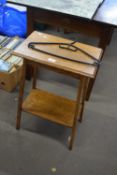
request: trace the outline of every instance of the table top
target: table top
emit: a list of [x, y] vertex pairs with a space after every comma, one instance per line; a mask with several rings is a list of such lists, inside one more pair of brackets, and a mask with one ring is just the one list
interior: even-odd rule
[[[67, 60], [46, 54], [39, 52], [36, 51], [29, 48], [28, 49], [28, 44], [31, 42], [59, 42], [70, 43], [73, 41], [69, 40], [55, 36], [43, 33], [34, 31], [19, 47], [17, 47], [13, 53], [14, 54], [22, 57], [28, 60], [36, 62], [41, 64], [44, 65], [59, 69], [59, 70], [63, 70], [72, 73], [82, 75], [84, 75], [91, 78], [94, 78], [96, 73], [97, 67], [95, 66], [83, 64], [72, 61]], [[91, 58], [80, 51], [74, 52], [67, 50], [59, 48], [59, 46], [53, 45], [52, 46], [48, 45], [44, 46], [45, 45], [40, 45], [35, 47], [38, 49], [40, 49], [46, 51], [62, 56], [73, 59], [87, 62], [92, 63], [93, 61]], [[96, 59], [100, 60], [101, 58], [102, 50], [98, 48], [84, 44], [78, 43], [76, 43], [75, 46], [77, 46], [94, 56], [95, 56]]]
[[[85, 10], [83, 13], [83, 8], [78, 8], [78, 4], [76, 7], [76, 5], [78, 1], [76, 0], [60, 0], [58, 1], [52, 0], [48, 3], [48, 1], [49, 0], [21, 0], [7, 0], [7, 2], [23, 5], [28, 6], [44, 9], [48, 10], [46, 9], [49, 7], [50, 10], [57, 11], [57, 12], [82, 18], [83, 19], [87, 19], [92, 21], [98, 21], [99, 23], [103, 23], [117, 27], [117, 12], [116, 14], [117, 8], [117, 0], [103, 0], [105, 1], [100, 0], [98, 1], [86, 0], [88, 3], [89, 5], [89, 1], [92, 2], [97, 2], [95, 3], [103, 2], [92, 17], [92, 11], [91, 13], [87, 13], [90, 15], [86, 15]], [[93, 13], [94, 13], [95, 9], [96, 11], [97, 6], [93, 4], [93, 7], [95, 7]], [[50, 5], [48, 7], [44, 5], [46, 4]], [[52, 5], [52, 2], [54, 2], [54, 5]], [[46, 1], [47, 1], [47, 3], [45, 3]], [[62, 5], [62, 9], [61, 7]]]
[[33, 7], [43, 8], [49, 10], [55, 11], [67, 14], [67, 13], [73, 15], [82, 17], [86, 18], [91, 19], [95, 13], [95, 12], [99, 6], [103, 1], [104, 0], [94, 0], [96, 1], [88, 0], [55, 0], [57, 1], [53, 0], [50, 0], [48, 4], [48, 0], [21, 0], [23, 1], [19, 0], [9, 0], [10, 2], [17, 3]]

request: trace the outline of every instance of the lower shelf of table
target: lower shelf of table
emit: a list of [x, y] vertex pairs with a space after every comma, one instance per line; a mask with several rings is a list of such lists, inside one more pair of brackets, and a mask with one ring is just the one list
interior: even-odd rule
[[22, 110], [26, 112], [30, 113], [44, 119], [49, 120], [56, 123], [69, 127], [72, 127], [73, 125], [74, 117], [76, 102], [66, 98], [41, 90], [37, 89], [32, 89], [31, 91], [24, 101], [22, 106]]

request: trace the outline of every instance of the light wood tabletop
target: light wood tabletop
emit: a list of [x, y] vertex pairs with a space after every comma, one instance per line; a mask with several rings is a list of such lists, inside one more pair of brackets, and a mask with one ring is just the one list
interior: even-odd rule
[[[78, 63], [77, 63], [73, 61], [65, 60], [61, 58], [59, 58], [38, 52], [27, 47], [30, 42], [59, 42], [70, 43], [73, 41], [51, 35], [42, 33], [40, 32], [35, 31], [18, 47], [17, 47], [13, 53], [14, 54], [22, 57], [31, 61], [33, 61], [39, 63], [43, 65], [52, 66], [50, 67], [55, 67], [58, 69], [62, 69], [73, 73], [87, 76], [91, 78], [94, 78], [96, 73], [97, 67], [95, 66]], [[36, 48], [42, 49], [42, 50], [51, 52], [52, 53], [62, 56], [64, 55], [66, 57], [73, 59], [90, 63], [93, 63], [93, 60], [91, 58], [80, 51], [74, 52], [72, 52], [68, 50], [62, 49], [55, 45], [53, 46], [47, 45], [45, 46], [41, 45], [37, 45]], [[87, 52], [93, 56], [95, 56], [96, 59], [99, 60], [101, 59], [102, 50], [98, 48], [84, 44], [78, 43], [76, 43], [75, 46], [77, 46]]]

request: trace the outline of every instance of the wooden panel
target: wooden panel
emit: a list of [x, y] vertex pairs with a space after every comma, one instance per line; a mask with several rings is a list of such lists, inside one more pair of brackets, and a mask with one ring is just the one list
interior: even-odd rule
[[74, 126], [73, 125], [74, 116], [75, 108], [75, 102], [70, 100], [63, 97], [58, 96], [41, 90], [33, 89], [29, 95], [23, 103], [22, 108], [25, 112], [28, 112], [32, 114], [42, 118], [45, 119], [52, 121], [56, 123], [60, 124], [70, 127]]
[[84, 33], [90, 36], [94, 36], [96, 37], [100, 36], [101, 30], [101, 26], [97, 23], [90, 20], [85, 19], [78, 17], [73, 17], [75, 16], [68, 15], [53, 11], [49, 11], [45, 9], [44, 10], [40, 9], [35, 9], [37, 8], [33, 9], [32, 7], [34, 13], [33, 14], [33, 18], [34, 20], [39, 22], [48, 24], [53, 26], [62, 27], [68, 29], [70, 29], [74, 31], [78, 31], [80, 33]]
[[[69, 43], [72, 41], [58, 37], [51, 35], [45, 34], [38, 32], [35, 31], [12, 53], [14, 54], [23, 57], [27, 59], [44, 65], [53, 66], [53, 67], [71, 72], [75, 74], [78, 74], [87, 76], [93, 78], [95, 77], [96, 69], [98, 69], [94, 66], [82, 64], [71, 61], [66, 60], [55, 57], [45, 54], [38, 52], [28, 48], [27, 45], [28, 47], [29, 42], [40, 42], [38, 41], [47, 42], [65, 42]], [[84, 54], [79, 51], [75, 52], [67, 51], [58, 47], [54, 46], [47, 46], [45, 47], [43, 46], [38, 47], [49, 52], [53, 52], [55, 49], [55, 53], [61, 55], [63, 55], [67, 57], [76, 59], [83, 61], [92, 62], [92, 60], [88, 56]], [[99, 60], [100, 60], [102, 52], [102, 50], [91, 46], [79, 43], [75, 44], [75, 45], [83, 49], [88, 52]]]

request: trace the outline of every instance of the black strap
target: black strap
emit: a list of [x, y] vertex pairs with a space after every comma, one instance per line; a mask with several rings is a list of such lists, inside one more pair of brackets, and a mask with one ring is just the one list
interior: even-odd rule
[[[56, 57], [60, 58], [74, 62], [75, 62], [88, 65], [98, 66], [100, 65], [100, 61], [95, 58], [95, 57], [91, 55], [87, 52], [80, 48], [73, 45], [75, 43], [76, 43], [76, 41], [71, 43], [70, 43], [50, 42], [31, 42], [28, 44], [28, 48], [30, 48], [36, 51], [46, 54]], [[57, 45], [60, 47], [58, 48], [65, 49], [75, 52], [79, 50], [80, 51], [91, 58], [94, 62], [92, 63], [87, 62], [74, 59], [73, 59], [59, 55], [45, 51], [45, 50], [38, 49], [34, 46], [37, 45]]]

